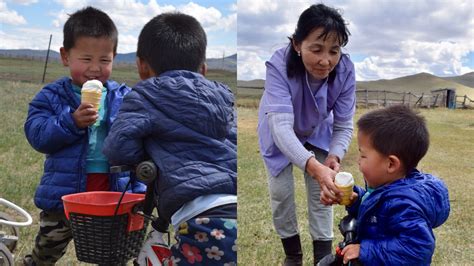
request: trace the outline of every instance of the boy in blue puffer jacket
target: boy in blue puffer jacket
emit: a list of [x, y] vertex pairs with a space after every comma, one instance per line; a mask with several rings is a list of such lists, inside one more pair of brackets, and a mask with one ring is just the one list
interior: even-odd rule
[[[44, 173], [35, 194], [35, 205], [42, 210], [40, 217], [40, 228], [36, 238], [35, 245], [32, 255], [27, 255], [24, 260], [24, 265], [52, 265], [62, 257], [72, 237], [70, 226], [65, 216], [61, 196], [86, 191], [123, 190], [129, 177], [110, 176], [108, 160], [102, 153], [103, 142], [122, 102], [123, 98], [131, 89], [125, 85], [109, 80], [112, 70], [113, 60], [116, 54], [118, 33], [113, 21], [103, 12], [90, 6], [72, 14], [64, 25], [64, 42], [60, 51], [63, 64], [69, 68], [71, 77], [64, 77], [45, 86], [30, 103], [27, 117], [24, 128], [27, 139], [34, 149], [45, 154]], [[98, 112], [89, 104], [81, 103], [81, 87], [87, 80], [98, 79], [104, 84], [100, 106]], [[132, 186], [134, 192], [143, 193], [147, 188], [142, 184], [136, 183]]]
[[366, 190], [355, 186], [351, 204], [347, 209], [352, 216], [357, 217], [357, 237], [360, 244], [352, 244], [345, 247], [342, 252], [345, 263], [354, 258], [359, 258], [363, 265], [430, 265], [435, 246], [435, 237], [432, 229], [441, 225], [447, 220], [450, 210], [449, 196], [447, 188], [443, 182], [435, 176], [418, 171], [415, 167], [426, 153], [429, 145], [429, 135], [424, 119], [408, 107], [399, 105], [373, 111], [365, 114], [358, 120], [359, 169], [363, 174], [366, 184]]
[[207, 265], [235, 265], [237, 257], [236, 250], [237, 180], [236, 125], [233, 94], [226, 85], [208, 80], [204, 76], [206, 72], [205, 55], [207, 42], [205, 33], [199, 22], [193, 17], [179, 13], [164, 13], [155, 17], [145, 25], [139, 36], [137, 55], [137, 66], [141, 80], [125, 98], [116, 120], [104, 144], [104, 152], [113, 165], [132, 164], [151, 158], [158, 168], [159, 173], [155, 191], [159, 216], [172, 224], [176, 233], [177, 244], [171, 248], [172, 256], [168, 259], [168, 263]]

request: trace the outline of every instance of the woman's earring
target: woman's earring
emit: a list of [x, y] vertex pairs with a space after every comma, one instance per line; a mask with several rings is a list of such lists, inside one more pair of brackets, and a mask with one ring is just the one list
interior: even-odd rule
[[298, 51], [297, 52], [298, 57], [301, 57], [301, 53], [302, 52]]

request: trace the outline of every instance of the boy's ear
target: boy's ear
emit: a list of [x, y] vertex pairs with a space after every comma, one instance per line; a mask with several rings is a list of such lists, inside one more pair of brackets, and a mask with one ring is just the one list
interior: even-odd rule
[[397, 156], [393, 155], [389, 155], [388, 158], [388, 165], [387, 172], [391, 174], [397, 172], [401, 170], [402, 166], [402, 164], [400, 160]]
[[67, 51], [66, 51], [64, 47], [61, 47], [60, 50], [61, 62], [62, 60], [63, 66], [67, 67], [69, 64], [69, 55]]
[[208, 68], [207, 70], [207, 64], [205, 62], [201, 65], [200, 70], [200, 74], [203, 74], [201, 75], [206, 76]]
[[138, 71], [140, 78], [140, 79], [144, 80], [155, 76], [155, 74], [154, 72], [146, 61], [138, 57], [137, 56], [136, 62]]

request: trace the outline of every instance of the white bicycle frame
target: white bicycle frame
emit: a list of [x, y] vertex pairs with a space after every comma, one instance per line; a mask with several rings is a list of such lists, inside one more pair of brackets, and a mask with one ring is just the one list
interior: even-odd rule
[[28, 220], [23, 222], [10, 221], [2, 219], [0, 219], [0, 224], [3, 224], [18, 227], [22, 227], [31, 225], [32, 221], [32, 218], [30, 214], [20, 207], [9, 201], [3, 198], [0, 198], [0, 205], [4, 205], [15, 210], [16, 211]]
[[14, 266], [14, 261], [13, 254], [12, 254], [16, 247], [19, 233], [17, 227], [22, 227], [31, 225], [32, 221], [31, 215], [20, 207], [9, 201], [0, 197], [0, 205], [3, 205], [14, 210], [26, 219], [24, 222], [12, 221], [10, 216], [5, 213], [0, 212], [0, 264], [7, 266]]

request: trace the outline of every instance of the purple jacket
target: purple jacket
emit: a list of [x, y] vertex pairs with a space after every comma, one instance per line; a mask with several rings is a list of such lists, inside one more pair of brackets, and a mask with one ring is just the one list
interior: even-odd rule
[[272, 176], [277, 176], [290, 162], [277, 147], [271, 135], [266, 114], [270, 112], [294, 113], [294, 131], [301, 143], [307, 142], [328, 152], [332, 134], [333, 121], [337, 120], [344, 122], [352, 118], [355, 112], [355, 77], [354, 66], [348, 55], [343, 54], [339, 62], [333, 71], [335, 73], [334, 78], [328, 78], [314, 96], [307, 84], [305, 74], [299, 75], [289, 79], [286, 73], [287, 46], [276, 51], [270, 60], [266, 62], [267, 70], [266, 74], [265, 89], [260, 104], [258, 130], [260, 150], [267, 168]]

